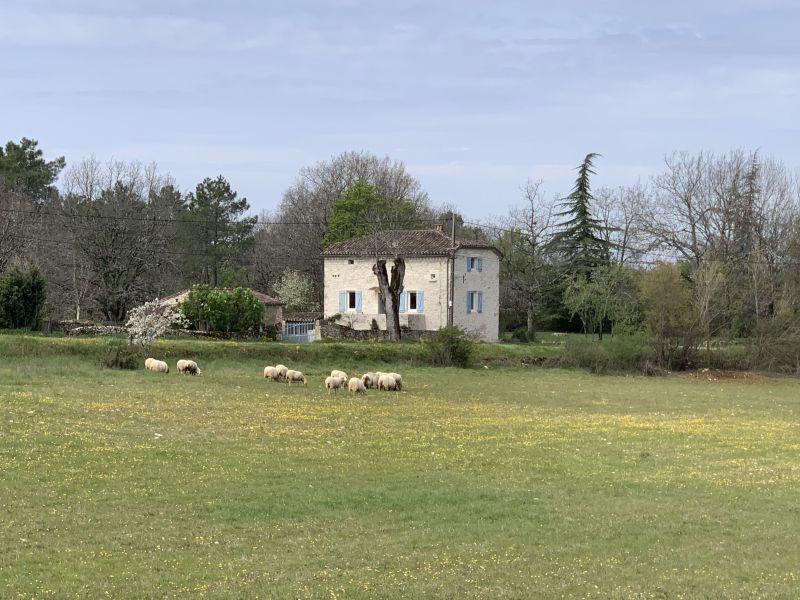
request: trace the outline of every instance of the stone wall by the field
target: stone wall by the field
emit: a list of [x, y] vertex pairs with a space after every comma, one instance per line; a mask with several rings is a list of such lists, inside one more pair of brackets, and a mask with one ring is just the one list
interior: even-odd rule
[[[316, 339], [333, 339], [363, 341], [376, 340], [389, 340], [388, 334], [385, 330], [355, 329], [326, 321], [318, 321], [316, 327]], [[402, 330], [402, 339], [417, 341], [430, 338], [436, 332], [423, 330]]]

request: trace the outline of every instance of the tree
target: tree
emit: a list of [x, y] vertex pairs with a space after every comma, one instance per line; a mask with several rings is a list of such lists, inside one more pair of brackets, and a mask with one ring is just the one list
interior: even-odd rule
[[0, 326], [7, 328], [18, 328], [27, 327], [32, 329], [38, 327], [45, 301], [45, 281], [36, 266], [31, 263], [25, 266], [15, 266], [0, 278]]
[[184, 231], [190, 256], [185, 263], [185, 273], [213, 287], [226, 283], [226, 279], [236, 277], [235, 270], [242, 265], [242, 258], [247, 256], [248, 250], [254, 244], [253, 231], [258, 218], [242, 216], [250, 208], [247, 200], [238, 196], [224, 177], [220, 176], [215, 179], [206, 178], [197, 186], [195, 192], [187, 195], [188, 221]]
[[621, 266], [604, 266], [596, 268], [587, 278], [579, 277], [569, 277], [563, 295], [564, 304], [573, 316], [577, 315], [582, 322], [585, 334], [597, 332], [600, 342], [607, 325], [613, 335], [618, 326], [631, 325], [638, 321], [637, 316], [638, 293], [632, 271]]
[[522, 206], [512, 208], [507, 219], [502, 222], [496, 242], [504, 257], [500, 264], [501, 299], [505, 310], [521, 310], [524, 314], [528, 341], [535, 338], [536, 319], [542, 307], [546, 290], [557, 283], [559, 275], [554, 266], [553, 246], [551, 242], [554, 232], [552, 220], [552, 206], [543, 201], [541, 193], [541, 181], [528, 181], [524, 191], [525, 202]]
[[399, 316], [399, 299], [402, 292], [405, 272], [405, 259], [395, 255], [391, 269], [391, 279], [387, 273], [386, 260], [376, 257], [376, 262], [372, 269], [378, 280], [380, 296], [385, 305], [387, 324], [387, 330], [392, 341], [400, 341], [401, 335]]
[[379, 196], [375, 187], [362, 179], [358, 179], [344, 194], [333, 203], [328, 220], [328, 227], [323, 238], [323, 245], [327, 247], [334, 243], [386, 229], [414, 229], [418, 223], [415, 205], [410, 201], [403, 198], [392, 199]]
[[655, 341], [656, 360], [659, 364], [669, 369], [688, 365], [696, 345], [696, 333], [693, 329], [694, 320], [692, 308], [692, 291], [689, 283], [681, 274], [677, 266], [665, 263], [661, 263], [646, 272], [642, 276], [640, 293], [644, 311], [645, 322]]
[[289, 312], [305, 312], [318, 311], [320, 307], [316, 299], [317, 296], [314, 283], [307, 274], [293, 270], [285, 270], [275, 287], [275, 292], [280, 299], [285, 305], [285, 310]]
[[554, 216], [567, 218], [561, 225], [562, 229], [554, 236], [554, 242], [562, 253], [568, 271], [574, 274], [588, 275], [594, 268], [609, 263], [609, 254], [611, 245], [604, 235], [604, 228], [601, 222], [593, 216], [592, 197], [590, 182], [590, 176], [595, 174], [593, 162], [599, 155], [591, 152], [585, 158], [582, 164], [577, 167], [578, 174], [573, 190], [562, 204], [564, 210]]
[[128, 313], [128, 319], [125, 326], [128, 333], [128, 344], [141, 347], [147, 354], [156, 338], [164, 335], [171, 329], [184, 328], [188, 322], [180, 310], [173, 307], [165, 307], [159, 300], [155, 299], [140, 306], [132, 309]]
[[19, 144], [9, 140], [4, 148], [0, 148], [0, 188], [13, 192], [25, 195], [37, 201], [41, 201], [50, 196], [57, 193], [54, 184], [65, 164], [65, 157], [58, 157], [50, 161], [45, 160], [36, 140], [23, 137]]
[[[420, 219], [432, 219], [434, 215], [430, 208], [428, 196], [417, 179], [408, 173], [402, 162], [364, 152], [349, 151], [301, 169], [295, 181], [284, 193], [277, 211], [262, 216], [263, 225], [256, 232], [258, 246], [263, 251], [254, 257], [255, 273], [259, 286], [264, 289], [270, 289], [284, 270], [288, 268], [306, 273], [316, 282], [323, 279], [323, 265], [321, 254], [324, 248], [323, 239], [326, 232], [333, 204], [347, 192], [359, 179], [374, 187], [376, 196], [392, 203], [406, 201], [414, 205], [414, 215]], [[393, 225], [388, 218], [384, 228], [391, 229]]]
[[66, 175], [65, 194], [60, 206], [64, 230], [59, 241], [60, 252], [51, 258], [49, 267], [56, 282], [74, 303], [76, 317], [80, 319], [85, 310], [84, 301], [92, 301], [104, 319], [118, 322], [123, 321], [129, 308], [166, 291], [170, 273], [174, 273], [175, 218], [179, 217], [180, 198], [169, 177], [159, 174], [154, 165], [143, 167], [137, 163], [110, 162], [102, 164], [93, 159], [88, 159], [71, 168]]

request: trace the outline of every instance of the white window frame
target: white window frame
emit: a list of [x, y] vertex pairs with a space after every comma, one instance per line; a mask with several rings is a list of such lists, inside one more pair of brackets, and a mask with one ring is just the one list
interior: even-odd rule
[[[406, 308], [406, 312], [410, 312], [417, 313], [418, 311], [418, 295], [417, 291], [408, 291], [407, 294], [406, 304], [407, 304]], [[414, 306], [412, 309], [412, 295], [413, 299]]]
[[[357, 290], [345, 290], [345, 310], [348, 312], [355, 312], [357, 309]], [[351, 297], [352, 299], [352, 306], [351, 303]]]

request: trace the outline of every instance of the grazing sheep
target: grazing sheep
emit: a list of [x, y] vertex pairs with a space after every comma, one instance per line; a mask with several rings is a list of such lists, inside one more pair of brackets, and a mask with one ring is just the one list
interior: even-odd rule
[[295, 382], [299, 383], [303, 383], [304, 386], [307, 385], [307, 380], [302, 372], [294, 370], [287, 370], [286, 378], [286, 382], [290, 384]]
[[278, 371], [277, 372], [278, 377], [277, 381], [285, 381], [288, 369], [285, 365], [279, 364], [274, 368]]
[[331, 391], [337, 392], [342, 386], [342, 380], [338, 377], [330, 376], [325, 379], [325, 386], [329, 393], [329, 395]]
[[349, 379], [347, 373], [339, 370], [332, 370], [331, 372], [331, 376], [334, 377], [338, 377], [341, 381], [343, 386], [347, 385], [348, 379]]
[[150, 366], [151, 364], [155, 359], [151, 357], [148, 357], [145, 361], [145, 368], [148, 370], [150, 370]]
[[169, 368], [166, 362], [158, 360], [152, 359], [151, 360], [147, 369], [154, 372], [169, 373]]
[[279, 379], [277, 368], [272, 366], [268, 366], [264, 368], [264, 378], [273, 380], [274, 381], [278, 381]]
[[378, 376], [375, 372], [369, 372], [362, 375], [361, 379], [366, 389], [372, 389], [377, 388]]
[[385, 373], [379, 378], [378, 385], [378, 389], [388, 391], [398, 391], [398, 385], [395, 379], [391, 376]]
[[179, 373], [183, 374], [198, 375], [202, 373], [195, 361], [182, 359], [177, 362], [177, 369]]
[[386, 373], [394, 379], [397, 385], [397, 391], [401, 391], [402, 389], [402, 378], [400, 374], [392, 372], [388, 373]]
[[365, 393], [366, 389], [365, 385], [361, 379], [354, 377], [349, 379], [348, 386], [348, 390], [353, 393]]

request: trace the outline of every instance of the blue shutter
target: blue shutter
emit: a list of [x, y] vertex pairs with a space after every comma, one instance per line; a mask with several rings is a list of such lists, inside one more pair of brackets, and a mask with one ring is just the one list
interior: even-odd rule
[[473, 309], [473, 298], [472, 293], [471, 291], [467, 291], [466, 301], [467, 313], [471, 313]]
[[346, 292], [340, 289], [339, 294], [339, 312], [340, 314], [345, 312], [346, 308]]
[[477, 294], [477, 311], [478, 313], [482, 313], [483, 293], [482, 291], [478, 291]]
[[478, 272], [482, 272], [483, 263], [483, 259], [479, 257], [478, 259], [477, 257], [477, 270]]
[[419, 313], [423, 313], [424, 311], [424, 296], [423, 291], [419, 290], [418, 292], [417, 290], [417, 312]]
[[405, 298], [406, 294], [405, 292], [401, 292], [399, 296], [399, 312], [404, 314], [405, 310]]
[[467, 272], [471, 272], [471, 261], [470, 257], [467, 257], [466, 261], [466, 268]]
[[355, 308], [357, 313], [361, 313], [362, 311], [362, 292], [360, 291], [356, 291], [356, 304]]

